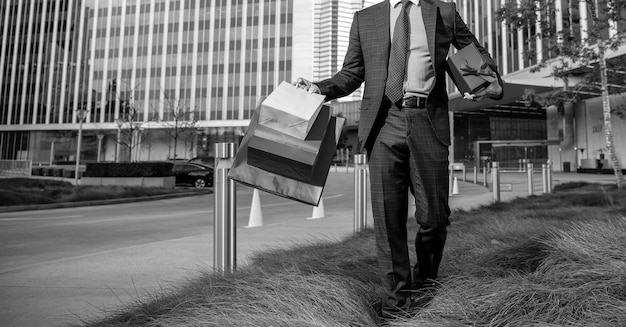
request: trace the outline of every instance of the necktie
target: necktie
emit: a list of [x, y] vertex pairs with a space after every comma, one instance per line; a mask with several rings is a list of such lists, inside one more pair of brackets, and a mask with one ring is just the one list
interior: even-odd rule
[[394, 30], [393, 39], [391, 45], [389, 60], [388, 73], [385, 92], [388, 98], [394, 103], [398, 102], [403, 96], [403, 85], [406, 68], [406, 57], [409, 32], [409, 19], [407, 9], [411, 2], [408, 0], [402, 0], [402, 6], [401, 11], [396, 21]]

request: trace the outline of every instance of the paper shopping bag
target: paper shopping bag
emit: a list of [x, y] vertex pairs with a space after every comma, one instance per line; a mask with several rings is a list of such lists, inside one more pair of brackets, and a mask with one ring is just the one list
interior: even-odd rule
[[473, 42], [448, 58], [447, 63], [447, 71], [462, 95], [466, 93], [473, 94], [488, 86], [492, 82], [497, 79], [496, 75], [484, 61], [482, 56]]
[[287, 82], [283, 81], [261, 104], [259, 124], [302, 140], [305, 140], [324, 102], [325, 96], [318, 94], [312, 94], [307, 91], [298, 88]]
[[[247, 163], [251, 165], [276, 174], [304, 182], [310, 182], [319, 158], [320, 149], [325, 136], [328, 131], [328, 124], [330, 120], [330, 107], [324, 106], [321, 110], [309, 133], [308, 140], [302, 140], [266, 127], [262, 125], [258, 125], [254, 132], [249, 144]], [[333, 140], [329, 140], [326, 142], [333, 142]]]
[[310, 182], [303, 182], [274, 173], [248, 164], [249, 149], [249, 145], [253, 135], [259, 124], [259, 116], [260, 106], [258, 107], [253, 116], [247, 131], [240, 145], [229, 172], [229, 177], [238, 182], [279, 196], [315, 206], [319, 204], [332, 160], [343, 126], [345, 122], [345, 118], [339, 117], [331, 117], [328, 122], [327, 127], [327, 131], [321, 143], [317, 161], [311, 176]]

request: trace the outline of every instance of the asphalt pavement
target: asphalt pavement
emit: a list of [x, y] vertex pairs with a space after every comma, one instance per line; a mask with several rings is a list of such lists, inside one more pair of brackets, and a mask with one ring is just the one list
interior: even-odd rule
[[[180, 284], [197, 275], [200, 270], [212, 269], [213, 243], [212, 227], [205, 226], [212, 215], [212, 195], [206, 195], [201, 198], [160, 200], [138, 204], [63, 209], [0, 214], [0, 232], [4, 229], [31, 239], [2, 243], [2, 252], [7, 255], [0, 264], [0, 326], [59, 326], [66, 322], [101, 317], [110, 311]], [[323, 199], [324, 210], [290, 202], [284, 199], [261, 193], [262, 227], [245, 228], [250, 221], [252, 190], [246, 189], [238, 190], [237, 263], [239, 267], [246, 264], [250, 255], [268, 248], [285, 248], [309, 242], [333, 242], [353, 234], [353, 178], [350, 170], [339, 168], [330, 172]], [[470, 210], [493, 202], [493, 193], [483, 185], [483, 176], [479, 175], [475, 184], [470, 173], [464, 182], [461, 174], [456, 172], [458, 193], [451, 196], [450, 203], [452, 210]], [[501, 172], [501, 183], [506, 184], [500, 195], [500, 200], [505, 201], [528, 195], [528, 181], [526, 172]], [[28, 226], [42, 226], [43, 220], [53, 215], [58, 224], [37, 231], [42, 236], [53, 228], [65, 228], [74, 231], [76, 218], [82, 229], [73, 232], [81, 235], [80, 246], [70, 233], [49, 239], [50, 244], [43, 244], [36, 234], [28, 234]], [[553, 185], [577, 181], [600, 183], [614, 183], [613, 175], [554, 173]], [[153, 229], [145, 229], [139, 225], [126, 228], [141, 234], [129, 234], [125, 240], [113, 229], [125, 216], [138, 221], [149, 222]], [[534, 194], [542, 194], [541, 173], [537, 171], [534, 175]], [[64, 249], [49, 250], [55, 244], [64, 243]], [[316, 219], [306, 219], [321, 211], [324, 217]], [[368, 205], [368, 226], [372, 226], [371, 209]], [[151, 208], [150, 213], [139, 214], [140, 208]]]

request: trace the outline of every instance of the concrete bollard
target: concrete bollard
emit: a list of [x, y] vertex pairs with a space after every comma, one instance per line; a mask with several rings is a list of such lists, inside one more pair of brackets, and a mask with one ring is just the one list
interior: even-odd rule
[[214, 192], [215, 203], [214, 210], [214, 270], [220, 273], [225, 274], [234, 272], [236, 268], [236, 191], [235, 182], [227, 177], [232, 163], [235, 151], [234, 143], [216, 143], [215, 148]]
[[354, 155], [354, 162], [355, 166], [354, 173], [354, 190], [355, 194], [354, 203], [354, 232], [356, 233], [360, 232], [367, 227], [367, 158], [365, 154]]
[[499, 163], [494, 161], [493, 163], [492, 161], [492, 167], [491, 174], [492, 178], [493, 198], [494, 202], [500, 202], [500, 180], [499, 167]]
[[534, 188], [533, 171], [534, 167], [533, 163], [527, 163], [527, 170], [528, 190], [528, 195], [532, 196], [534, 192]]

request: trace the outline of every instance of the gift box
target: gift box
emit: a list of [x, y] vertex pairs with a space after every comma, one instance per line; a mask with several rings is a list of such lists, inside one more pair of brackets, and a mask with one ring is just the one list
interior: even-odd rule
[[341, 117], [330, 117], [327, 123], [323, 138], [321, 141], [315, 164], [310, 175], [310, 181], [306, 182], [284, 176], [249, 164], [250, 144], [253, 137], [259, 127], [260, 105], [254, 113], [247, 131], [238, 149], [229, 173], [229, 178], [241, 183], [279, 196], [315, 206], [319, 204], [332, 160], [345, 120]]
[[448, 57], [447, 64], [447, 71], [453, 81], [459, 90], [461, 94], [469, 93], [474, 94], [487, 86], [497, 79], [496, 74], [491, 69], [483, 60], [482, 54], [478, 50], [475, 44], [471, 43], [453, 55]]
[[261, 104], [259, 124], [302, 140], [305, 140], [313, 125], [325, 100], [325, 96], [308, 92], [283, 81]]
[[322, 143], [327, 132], [328, 123], [330, 119], [330, 107], [324, 106], [321, 110], [307, 137], [307, 140], [301, 140], [292, 136], [274, 130], [262, 125], [257, 126], [250, 141], [249, 145], [247, 162], [251, 165], [273, 173], [304, 182], [310, 182], [317, 163]]

